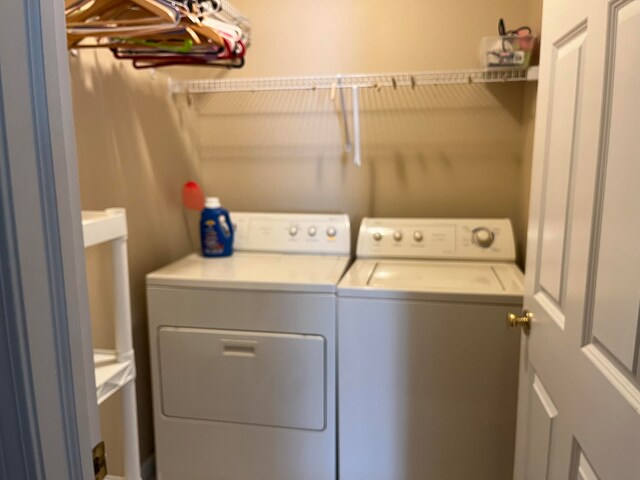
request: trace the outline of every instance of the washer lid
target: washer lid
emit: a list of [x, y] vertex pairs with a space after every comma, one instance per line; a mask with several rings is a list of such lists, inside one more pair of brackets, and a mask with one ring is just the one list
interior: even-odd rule
[[407, 298], [431, 299], [447, 301], [522, 302], [523, 276], [519, 269], [510, 263], [460, 262], [383, 260], [357, 260], [339, 284], [338, 292], [340, 296], [350, 297]]
[[233, 256], [220, 258], [205, 258], [197, 254], [192, 254], [161, 269], [147, 275], [147, 285], [228, 289], [267, 290], [309, 292], [335, 292], [337, 284], [349, 263], [349, 256], [303, 255], [237, 252]]

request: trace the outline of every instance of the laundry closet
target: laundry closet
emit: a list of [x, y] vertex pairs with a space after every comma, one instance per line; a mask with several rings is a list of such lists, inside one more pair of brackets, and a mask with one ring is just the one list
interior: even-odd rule
[[[116, 60], [108, 50], [81, 49], [69, 57], [82, 210], [125, 207], [127, 217], [129, 270], [141, 462], [152, 462], [154, 448], [145, 275], [198, 249], [192, 217], [185, 216], [180, 196], [183, 183], [195, 179], [209, 196], [219, 197], [227, 209], [240, 212], [347, 213], [351, 221], [351, 245], [354, 252], [357, 230], [362, 217], [462, 218], [509, 218], [514, 230], [517, 264], [524, 266], [537, 81], [532, 80], [483, 82], [463, 73], [463, 81], [408, 85], [401, 75], [437, 72], [452, 76], [481, 67], [480, 43], [483, 37], [496, 35], [497, 20], [503, 17], [510, 27], [525, 25], [540, 34], [541, 0], [389, 1], [375, 0], [313, 2], [309, 0], [235, 0], [234, 5], [251, 20], [251, 40], [242, 69], [182, 66], [137, 70], [129, 60]], [[94, 347], [113, 348], [112, 302], [111, 255], [107, 246], [86, 250]], [[102, 434], [108, 447], [109, 472], [122, 473], [122, 412], [118, 401], [103, 404], [100, 410]], [[359, 167], [346, 144], [355, 140], [353, 89], [316, 88], [312, 80], [331, 77], [338, 88], [341, 80], [355, 74], [387, 76], [393, 83], [358, 89]], [[276, 78], [304, 78], [309, 88], [247, 88], [216, 91], [221, 80], [257, 81]]]

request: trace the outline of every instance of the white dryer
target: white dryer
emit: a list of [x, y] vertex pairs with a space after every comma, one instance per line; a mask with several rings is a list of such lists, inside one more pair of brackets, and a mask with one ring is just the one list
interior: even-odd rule
[[512, 478], [512, 463], [515, 435], [519, 334], [506, 328], [507, 311], [518, 311], [522, 301], [523, 276], [515, 264], [514, 240], [509, 220], [425, 219], [386, 219], [364, 218], [359, 233], [356, 261], [338, 286], [339, 480], [506, 480]]
[[350, 243], [349, 222], [347, 215], [317, 215], [232, 213], [236, 236], [234, 256], [209, 259], [193, 254], [147, 276], [150, 345], [158, 480], [331, 480], [336, 478], [336, 392], [335, 388], [336, 286], [349, 264]]

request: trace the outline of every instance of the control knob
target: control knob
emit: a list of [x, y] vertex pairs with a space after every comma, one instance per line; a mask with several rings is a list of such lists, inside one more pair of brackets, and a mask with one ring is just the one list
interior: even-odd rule
[[337, 235], [337, 231], [335, 227], [328, 227], [326, 231], [326, 233], [329, 238], [333, 238]]
[[314, 226], [310, 226], [308, 229], [308, 234], [310, 237], [314, 237], [315, 236], [317, 232], [317, 228]]
[[478, 227], [472, 230], [472, 239], [473, 243], [482, 248], [488, 248], [492, 245], [495, 238], [494, 234], [488, 228], [484, 227]]
[[402, 231], [398, 230], [393, 232], [393, 239], [397, 242], [401, 241], [403, 237]]
[[296, 236], [299, 230], [297, 225], [291, 225], [289, 228], [289, 235], [292, 237]]
[[374, 241], [379, 242], [382, 238], [382, 234], [379, 232], [375, 232], [374, 234], [373, 232], [373, 237]]
[[421, 231], [416, 231], [413, 233], [413, 237], [416, 242], [422, 242], [423, 238], [423, 235]]

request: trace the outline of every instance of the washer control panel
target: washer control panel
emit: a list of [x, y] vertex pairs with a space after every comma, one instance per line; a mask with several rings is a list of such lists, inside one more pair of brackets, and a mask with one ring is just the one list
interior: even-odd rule
[[350, 226], [349, 217], [344, 214], [303, 214], [230, 212], [235, 234], [234, 243], [234, 249], [238, 251], [259, 251], [263, 252], [325, 254], [350, 255]]
[[357, 257], [446, 259], [508, 261], [515, 261], [515, 246], [511, 222], [507, 219], [403, 219], [381, 218], [363, 218], [360, 228], [357, 246]]

